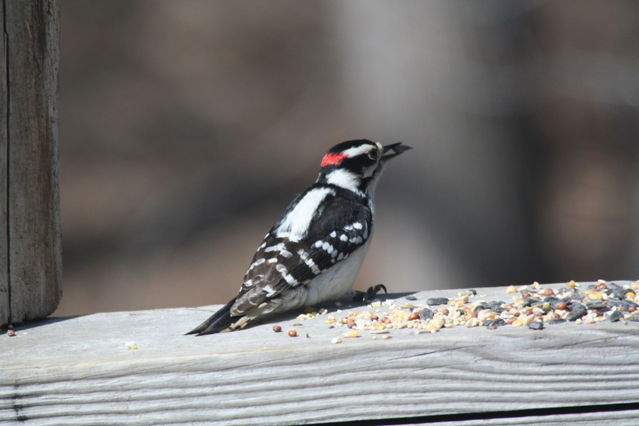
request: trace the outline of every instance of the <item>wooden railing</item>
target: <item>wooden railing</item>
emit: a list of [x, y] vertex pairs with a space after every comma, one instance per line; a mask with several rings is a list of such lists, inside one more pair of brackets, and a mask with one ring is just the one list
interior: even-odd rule
[[[206, 422], [224, 424], [292, 424], [355, 421], [365, 424], [410, 424], [448, 421], [452, 424], [550, 423], [635, 424], [639, 416], [639, 323], [629, 320], [609, 321], [610, 310], [590, 324], [587, 317], [534, 330], [526, 326], [527, 319], [520, 325], [505, 325], [492, 329], [471, 321], [449, 328], [428, 327], [427, 315], [402, 328], [393, 328], [416, 313], [433, 297], [457, 298], [456, 289], [389, 296], [388, 301], [365, 306], [345, 306], [308, 319], [296, 318], [297, 313], [246, 330], [198, 337], [182, 334], [204, 319], [217, 307], [104, 313], [68, 318], [55, 318], [16, 329], [16, 336], [0, 335], [0, 421], [30, 420], [37, 424], [157, 424]], [[509, 294], [504, 287], [481, 289], [460, 308], [457, 301], [430, 307], [431, 311], [478, 310], [481, 301], [511, 301], [522, 293]], [[289, 337], [288, 330], [295, 329], [298, 337]], [[280, 325], [283, 332], [273, 332], [273, 325]]]

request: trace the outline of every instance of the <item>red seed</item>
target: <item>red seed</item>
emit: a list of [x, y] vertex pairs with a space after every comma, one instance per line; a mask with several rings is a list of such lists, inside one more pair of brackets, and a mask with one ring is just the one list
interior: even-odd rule
[[392, 322], [390, 318], [386, 317], [384, 317], [382, 321], [384, 324], [388, 324]]
[[282, 331], [282, 327], [279, 325], [274, 325], [272, 328], [274, 332], [278, 332], [278, 333]]
[[606, 283], [601, 282], [597, 284], [597, 288], [600, 289], [606, 289], [608, 288]]
[[637, 311], [637, 308], [634, 306], [630, 306], [628, 309], [629, 312], [633, 312]]
[[370, 319], [373, 321], [377, 321], [379, 319], [378, 315], [374, 314], [372, 315], [371, 315]]
[[528, 298], [532, 296], [533, 295], [529, 292], [522, 292], [522, 294], [521, 294], [523, 298]]
[[356, 322], [354, 318], [348, 318], [346, 323], [349, 328], [353, 328], [356, 324]]
[[288, 331], [288, 335], [291, 337], [297, 337], [297, 335], [298, 335], [296, 330], [295, 329], [291, 329]]
[[11, 329], [8, 329], [7, 331], [7, 335], [10, 337], [12, 337], [16, 335], [16, 334], [15, 330]]
[[420, 319], [420, 316], [419, 312], [414, 312], [410, 315], [409, 320], [416, 320]]
[[546, 296], [555, 296], [555, 292], [551, 288], [547, 288], [539, 292], [539, 295]]
[[556, 305], [556, 309], [561, 310], [565, 310], [567, 307], [567, 303], [565, 302], [561, 302]]

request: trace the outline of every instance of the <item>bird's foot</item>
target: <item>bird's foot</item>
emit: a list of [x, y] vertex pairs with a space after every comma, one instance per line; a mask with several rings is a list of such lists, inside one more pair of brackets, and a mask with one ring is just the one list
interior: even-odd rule
[[369, 287], [365, 292], [356, 290], [353, 291], [352, 295], [353, 301], [358, 302], [364, 303], [368, 303], [376, 298], [379, 292], [383, 290], [385, 294], [388, 294], [386, 287], [382, 284], [377, 284], [377, 285]]

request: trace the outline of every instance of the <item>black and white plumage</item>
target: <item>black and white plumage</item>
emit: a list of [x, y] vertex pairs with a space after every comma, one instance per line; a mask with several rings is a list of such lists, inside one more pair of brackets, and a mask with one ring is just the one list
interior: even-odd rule
[[282, 216], [265, 236], [249, 266], [237, 296], [188, 334], [208, 334], [239, 329], [275, 314], [339, 298], [350, 291], [368, 249], [374, 221], [374, 188], [387, 161], [411, 148], [400, 143], [385, 146], [368, 140], [352, 140], [335, 145], [322, 159], [320, 173], [315, 183], [292, 201]]

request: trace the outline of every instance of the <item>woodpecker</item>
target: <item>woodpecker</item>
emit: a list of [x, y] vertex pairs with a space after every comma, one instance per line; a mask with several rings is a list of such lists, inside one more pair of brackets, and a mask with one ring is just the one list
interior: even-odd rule
[[374, 221], [374, 193], [377, 182], [386, 163], [411, 147], [398, 143], [383, 146], [378, 142], [362, 139], [342, 142], [330, 149], [322, 158], [318, 177], [313, 185], [296, 197], [266, 235], [257, 250], [245, 275], [238, 294], [209, 318], [187, 334], [203, 335], [240, 329], [263, 320], [272, 315], [336, 299], [350, 292], [370, 244]]

